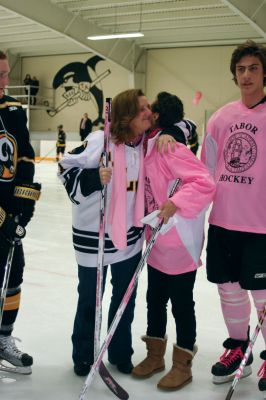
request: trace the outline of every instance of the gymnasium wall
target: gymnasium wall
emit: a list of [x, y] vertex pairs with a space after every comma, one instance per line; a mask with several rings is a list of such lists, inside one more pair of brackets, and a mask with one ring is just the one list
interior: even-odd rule
[[[80, 80], [85, 68], [90, 75], [90, 79], [102, 93], [103, 98], [110, 96], [111, 97], [133, 85], [133, 78], [131, 73], [111, 62], [104, 60], [99, 60], [94, 66], [85, 64], [96, 56], [92, 53], [78, 54], [38, 57], [27, 57], [22, 59], [22, 78], [27, 73], [39, 77], [41, 88], [39, 93], [41, 106], [46, 97], [51, 104], [52, 91], [41, 87], [52, 87], [56, 76], [61, 73], [61, 78], [65, 76], [66, 80], [55, 89], [55, 106], [59, 108], [59, 112], [54, 115], [49, 115], [45, 109], [31, 110], [30, 115], [30, 130], [35, 140], [42, 131], [46, 140], [50, 133], [54, 140], [57, 125], [62, 124], [72, 140], [78, 139], [78, 129], [80, 118], [84, 112], [88, 112], [90, 118], [96, 121], [99, 115], [99, 105], [95, 96], [88, 89], [88, 84], [83, 92], [77, 93], [80, 87]], [[199, 134], [203, 134], [205, 118], [222, 105], [229, 101], [235, 100], [239, 95], [238, 89], [232, 80], [229, 65], [231, 56], [234, 46], [223, 46], [219, 47], [204, 47], [152, 50], [147, 51], [146, 95], [151, 102], [157, 93], [164, 90], [174, 93], [180, 97], [184, 103], [186, 116], [197, 122]], [[193, 104], [194, 95], [198, 91], [202, 92], [202, 97], [197, 105]], [[71, 69], [76, 71], [71, 74]]]
[[[93, 53], [87, 53], [85, 54], [80, 54], [34, 57], [26, 57], [22, 59], [22, 68], [21, 75], [23, 80], [27, 73], [38, 78], [40, 82], [40, 89], [37, 98], [39, 109], [32, 109], [30, 112], [30, 132], [36, 133], [41, 132], [52, 133], [57, 132], [57, 126], [62, 123], [66, 132], [78, 134], [80, 120], [83, 114], [87, 112], [90, 118], [94, 121], [96, 126], [101, 126], [103, 121], [97, 121], [100, 114], [104, 117], [104, 109], [102, 113], [100, 108], [104, 108], [102, 98], [115, 96], [119, 92], [132, 86], [132, 74], [123, 68], [111, 62], [101, 59]], [[55, 104], [55, 108], [58, 108], [58, 113], [54, 113], [44, 108], [47, 102], [51, 105]], [[54, 91], [50, 88], [57, 86]]]
[[[205, 117], [209, 117], [211, 113], [227, 102], [235, 100], [239, 97], [239, 90], [232, 80], [232, 75], [229, 68], [231, 55], [235, 47], [227, 46], [221, 46], [219, 47], [203, 47], [171, 49], [153, 50], [148, 51], [147, 65], [146, 93], [151, 102], [155, 98], [156, 94], [161, 91], [168, 91], [175, 94], [180, 97], [184, 104], [185, 116], [195, 121], [198, 127], [199, 134], [203, 134]], [[194, 96], [197, 91], [202, 92], [202, 97], [197, 105], [192, 104]]]

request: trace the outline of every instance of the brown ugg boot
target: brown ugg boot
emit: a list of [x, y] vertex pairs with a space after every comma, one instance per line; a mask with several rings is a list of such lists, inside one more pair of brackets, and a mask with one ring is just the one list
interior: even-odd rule
[[192, 381], [192, 373], [191, 369], [192, 365], [192, 360], [197, 351], [197, 347], [194, 345], [194, 351], [189, 351], [191, 350], [181, 348], [175, 345], [174, 344], [173, 351], [173, 364], [171, 370], [161, 379], [157, 385], [158, 388], [164, 390], [177, 390], [181, 388]]
[[151, 376], [155, 373], [159, 372], [165, 369], [164, 355], [166, 350], [167, 338], [162, 338], [143, 336], [140, 338], [146, 343], [147, 353], [147, 357], [139, 364], [133, 368], [132, 373], [133, 376], [139, 378], [147, 378]]

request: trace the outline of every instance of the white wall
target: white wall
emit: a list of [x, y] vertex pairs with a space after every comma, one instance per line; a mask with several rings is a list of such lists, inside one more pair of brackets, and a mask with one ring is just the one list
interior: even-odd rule
[[[231, 55], [235, 46], [218, 46], [216, 47], [204, 47], [150, 50], [147, 53], [146, 92], [149, 101], [153, 101], [157, 93], [164, 90], [178, 95], [184, 103], [186, 116], [197, 122], [199, 134], [203, 132], [205, 116], [229, 101], [239, 98], [239, 90], [232, 80], [232, 76], [229, 67]], [[37, 132], [56, 132], [57, 125], [63, 123], [66, 132], [78, 132], [79, 119], [84, 112], [88, 112], [91, 118], [95, 118], [96, 114], [95, 102], [92, 95], [90, 102], [80, 100], [72, 106], [66, 108], [53, 117], [48, 116], [45, 110], [37, 110], [31, 111], [30, 130]], [[58, 70], [68, 63], [77, 61], [84, 62], [94, 54], [86, 54], [39, 57], [30, 57], [22, 59], [22, 77], [26, 74], [37, 75], [42, 85], [51, 87], [53, 78]], [[96, 75], [110, 69], [112, 73], [102, 80], [99, 86], [104, 91], [104, 97], [112, 97], [121, 91], [128, 89], [133, 84], [131, 74], [124, 69], [108, 61], [102, 61], [97, 64]], [[63, 95], [64, 89], [57, 89], [56, 107], [64, 101]], [[197, 106], [192, 103], [196, 91], [202, 91], [203, 97]]]
[[[239, 92], [237, 87], [232, 80], [232, 76], [229, 68], [231, 56], [234, 47], [230, 46], [222, 47], [205, 47], [153, 50], [148, 51], [147, 60], [147, 69], [146, 94], [151, 102], [160, 91], [168, 91], [180, 97], [184, 104], [185, 112], [186, 116], [197, 123], [199, 133], [202, 134], [205, 111], [208, 110], [214, 111], [222, 105], [239, 97]], [[192, 102], [196, 91], [201, 91], [203, 94], [202, 98], [198, 105], [193, 105]]]

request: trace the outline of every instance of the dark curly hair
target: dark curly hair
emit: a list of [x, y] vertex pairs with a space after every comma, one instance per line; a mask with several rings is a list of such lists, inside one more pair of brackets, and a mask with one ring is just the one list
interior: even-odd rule
[[182, 101], [178, 97], [167, 92], [160, 92], [151, 107], [152, 112], [159, 114], [157, 124], [162, 127], [170, 127], [184, 118], [184, 110]]
[[[232, 54], [230, 66], [230, 71], [232, 72], [234, 81], [237, 85], [236, 72], [236, 64], [245, 56], [252, 56], [256, 57], [261, 61], [263, 68], [264, 74], [266, 74], [266, 47], [262, 45], [258, 44], [251, 40], [247, 40], [244, 44], [239, 45], [234, 51]], [[263, 83], [265, 87], [266, 85], [266, 77], [264, 77]]]
[[111, 117], [110, 131], [111, 131], [112, 138], [117, 145], [122, 143], [129, 142], [134, 139], [134, 134], [131, 130], [129, 125], [132, 120], [138, 115], [139, 111], [139, 97], [144, 96], [144, 94], [141, 89], [130, 89], [120, 93], [116, 96], [114, 98], [112, 102]]
[[1, 50], [0, 51], [0, 59], [3, 60], [7, 59], [7, 55]]

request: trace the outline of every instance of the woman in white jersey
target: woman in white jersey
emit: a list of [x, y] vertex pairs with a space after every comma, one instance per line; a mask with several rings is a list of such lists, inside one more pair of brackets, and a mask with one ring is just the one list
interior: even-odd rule
[[[64, 184], [70, 198], [73, 203], [73, 240], [78, 268], [78, 274], [79, 280], [78, 291], [79, 296], [72, 337], [74, 370], [77, 375], [87, 375], [93, 362], [94, 354], [94, 339], [96, 272], [98, 250], [99, 228], [99, 206], [102, 185], [108, 183], [107, 196], [107, 210], [104, 261], [104, 284], [106, 277], [107, 265], [111, 267], [112, 296], [108, 316], [108, 326], [110, 325], [140, 259], [143, 241], [143, 228], [140, 221], [144, 214], [144, 179], [142, 134], [151, 127], [151, 112], [146, 98], [140, 89], [131, 89], [118, 94], [113, 100], [110, 126], [111, 136], [109, 152], [110, 168], [99, 168], [101, 156], [103, 150], [104, 136], [103, 131], [98, 131], [88, 136], [86, 140], [82, 145], [66, 155], [59, 165], [61, 169], [60, 177]], [[134, 314], [136, 292], [134, 292], [110, 344], [108, 351], [108, 359], [121, 373], [130, 373], [133, 367], [131, 360], [133, 352], [132, 345], [131, 326]]]

